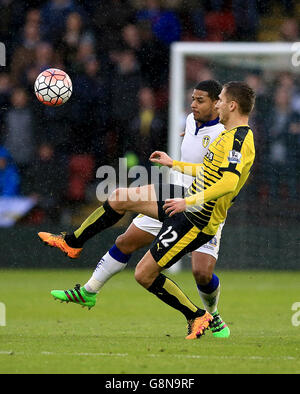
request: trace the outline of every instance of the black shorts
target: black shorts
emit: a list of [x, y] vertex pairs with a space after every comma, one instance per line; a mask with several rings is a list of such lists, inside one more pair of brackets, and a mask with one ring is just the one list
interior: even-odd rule
[[185, 196], [186, 189], [182, 186], [177, 185], [173, 184], [164, 184], [160, 183], [158, 184], [154, 184], [157, 201], [158, 209], [158, 220], [162, 222], [166, 219], [168, 218], [168, 216], [163, 209], [163, 205], [164, 205], [166, 199], [175, 198], [184, 198]]
[[[170, 217], [163, 211], [164, 199], [158, 198], [163, 196], [161, 194], [163, 191], [164, 185], [158, 185], [156, 188], [156, 192], [158, 199], [158, 212], [159, 220], [163, 222], [162, 228], [150, 247], [151, 254], [158, 265], [164, 268], [169, 268], [186, 254], [191, 252], [210, 241], [213, 237], [213, 235], [209, 235], [204, 233], [186, 218], [186, 216], [182, 213], [178, 213]], [[176, 197], [184, 198], [184, 194], [182, 195], [184, 188], [173, 184]], [[173, 198], [173, 194], [166, 198]]]

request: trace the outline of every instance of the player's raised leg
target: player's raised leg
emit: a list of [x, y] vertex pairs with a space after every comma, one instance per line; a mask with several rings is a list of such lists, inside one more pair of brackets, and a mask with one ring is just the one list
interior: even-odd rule
[[82, 250], [85, 243], [90, 239], [105, 229], [114, 225], [122, 218], [127, 211], [142, 213], [156, 219], [158, 214], [156, 193], [154, 185], [147, 185], [136, 188], [120, 188], [115, 190], [104, 204], [93, 212], [82, 224], [76, 231], [70, 234], [64, 233], [57, 235], [45, 232], [41, 232], [37, 235], [46, 245], [58, 248], [71, 258], [78, 258]]

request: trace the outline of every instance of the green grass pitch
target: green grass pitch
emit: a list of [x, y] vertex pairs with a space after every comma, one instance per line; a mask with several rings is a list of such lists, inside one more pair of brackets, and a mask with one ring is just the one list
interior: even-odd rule
[[[6, 326], [0, 326], [0, 373], [59, 373], [144, 374], [256, 373], [300, 373], [300, 327], [292, 323], [292, 305], [300, 300], [299, 290], [300, 272], [249, 272], [229, 271], [217, 272], [221, 280], [222, 290], [219, 306], [222, 316], [231, 328], [231, 337], [227, 339], [217, 339], [209, 332], [198, 341], [185, 341], [186, 322], [180, 313], [171, 309], [135, 283], [132, 270], [127, 270], [114, 277], [102, 290], [95, 308], [89, 311], [73, 304], [62, 304], [52, 299], [50, 289], [70, 289], [77, 283], [84, 284], [91, 274], [91, 270], [0, 270], [0, 301], [6, 305]], [[194, 302], [200, 307], [201, 303], [190, 272], [186, 271], [171, 276]]]

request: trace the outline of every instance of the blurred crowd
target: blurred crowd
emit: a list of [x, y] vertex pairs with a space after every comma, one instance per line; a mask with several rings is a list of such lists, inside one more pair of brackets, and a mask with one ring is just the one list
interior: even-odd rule
[[[95, 180], [95, 168], [105, 164], [116, 164], [117, 158], [133, 154], [138, 164], [149, 166], [148, 157], [151, 150], [167, 150], [169, 61], [169, 48], [173, 41], [257, 41], [261, 21], [277, 3], [281, 10], [280, 40], [291, 42], [299, 41], [299, 23], [295, 17], [296, 1], [290, 0], [211, 0], [207, 1], [193, 0], [98, 0], [80, 1], [72, 0], [24, 1], [0, 0], [0, 41], [6, 45], [7, 66], [0, 69], [0, 195], [36, 195], [41, 206], [54, 220], [58, 215], [58, 208], [65, 202], [85, 202], [87, 185]], [[253, 71], [244, 76], [257, 93], [257, 106], [252, 118], [257, 140], [257, 157], [252, 185], [254, 195], [258, 198], [287, 198], [296, 199], [299, 188], [300, 130], [300, 80], [288, 73], [277, 74], [270, 82], [263, 73]], [[33, 85], [38, 73], [50, 67], [66, 70], [73, 82], [74, 93], [67, 105], [55, 108], [47, 107], [38, 102], [33, 93]], [[217, 72], [212, 72], [207, 65], [192, 60], [187, 62], [187, 80], [190, 87], [201, 80], [220, 77]]]

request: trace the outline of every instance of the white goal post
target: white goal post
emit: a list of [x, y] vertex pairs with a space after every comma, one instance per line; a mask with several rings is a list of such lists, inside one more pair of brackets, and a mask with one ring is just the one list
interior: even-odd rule
[[275, 69], [279, 68], [299, 73], [300, 69], [299, 61], [300, 55], [300, 43], [282, 43], [280, 42], [272, 43], [210, 43], [181, 42], [172, 44], [170, 58], [170, 80], [169, 103], [168, 149], [169, 155], [174, 159], [180, 160], [180, 147], [182, 139], [179, 134], [183, 132], [182, 127], [182, 121], [184, 114], [185, 88], [185, 60], [187, 56], [210, 58], [221, 56], [238, 56], [238, 61], [246, 66], [250, 56], [255, 58], [256, 64], [269, 57], [269, 61], [267, 67]]

